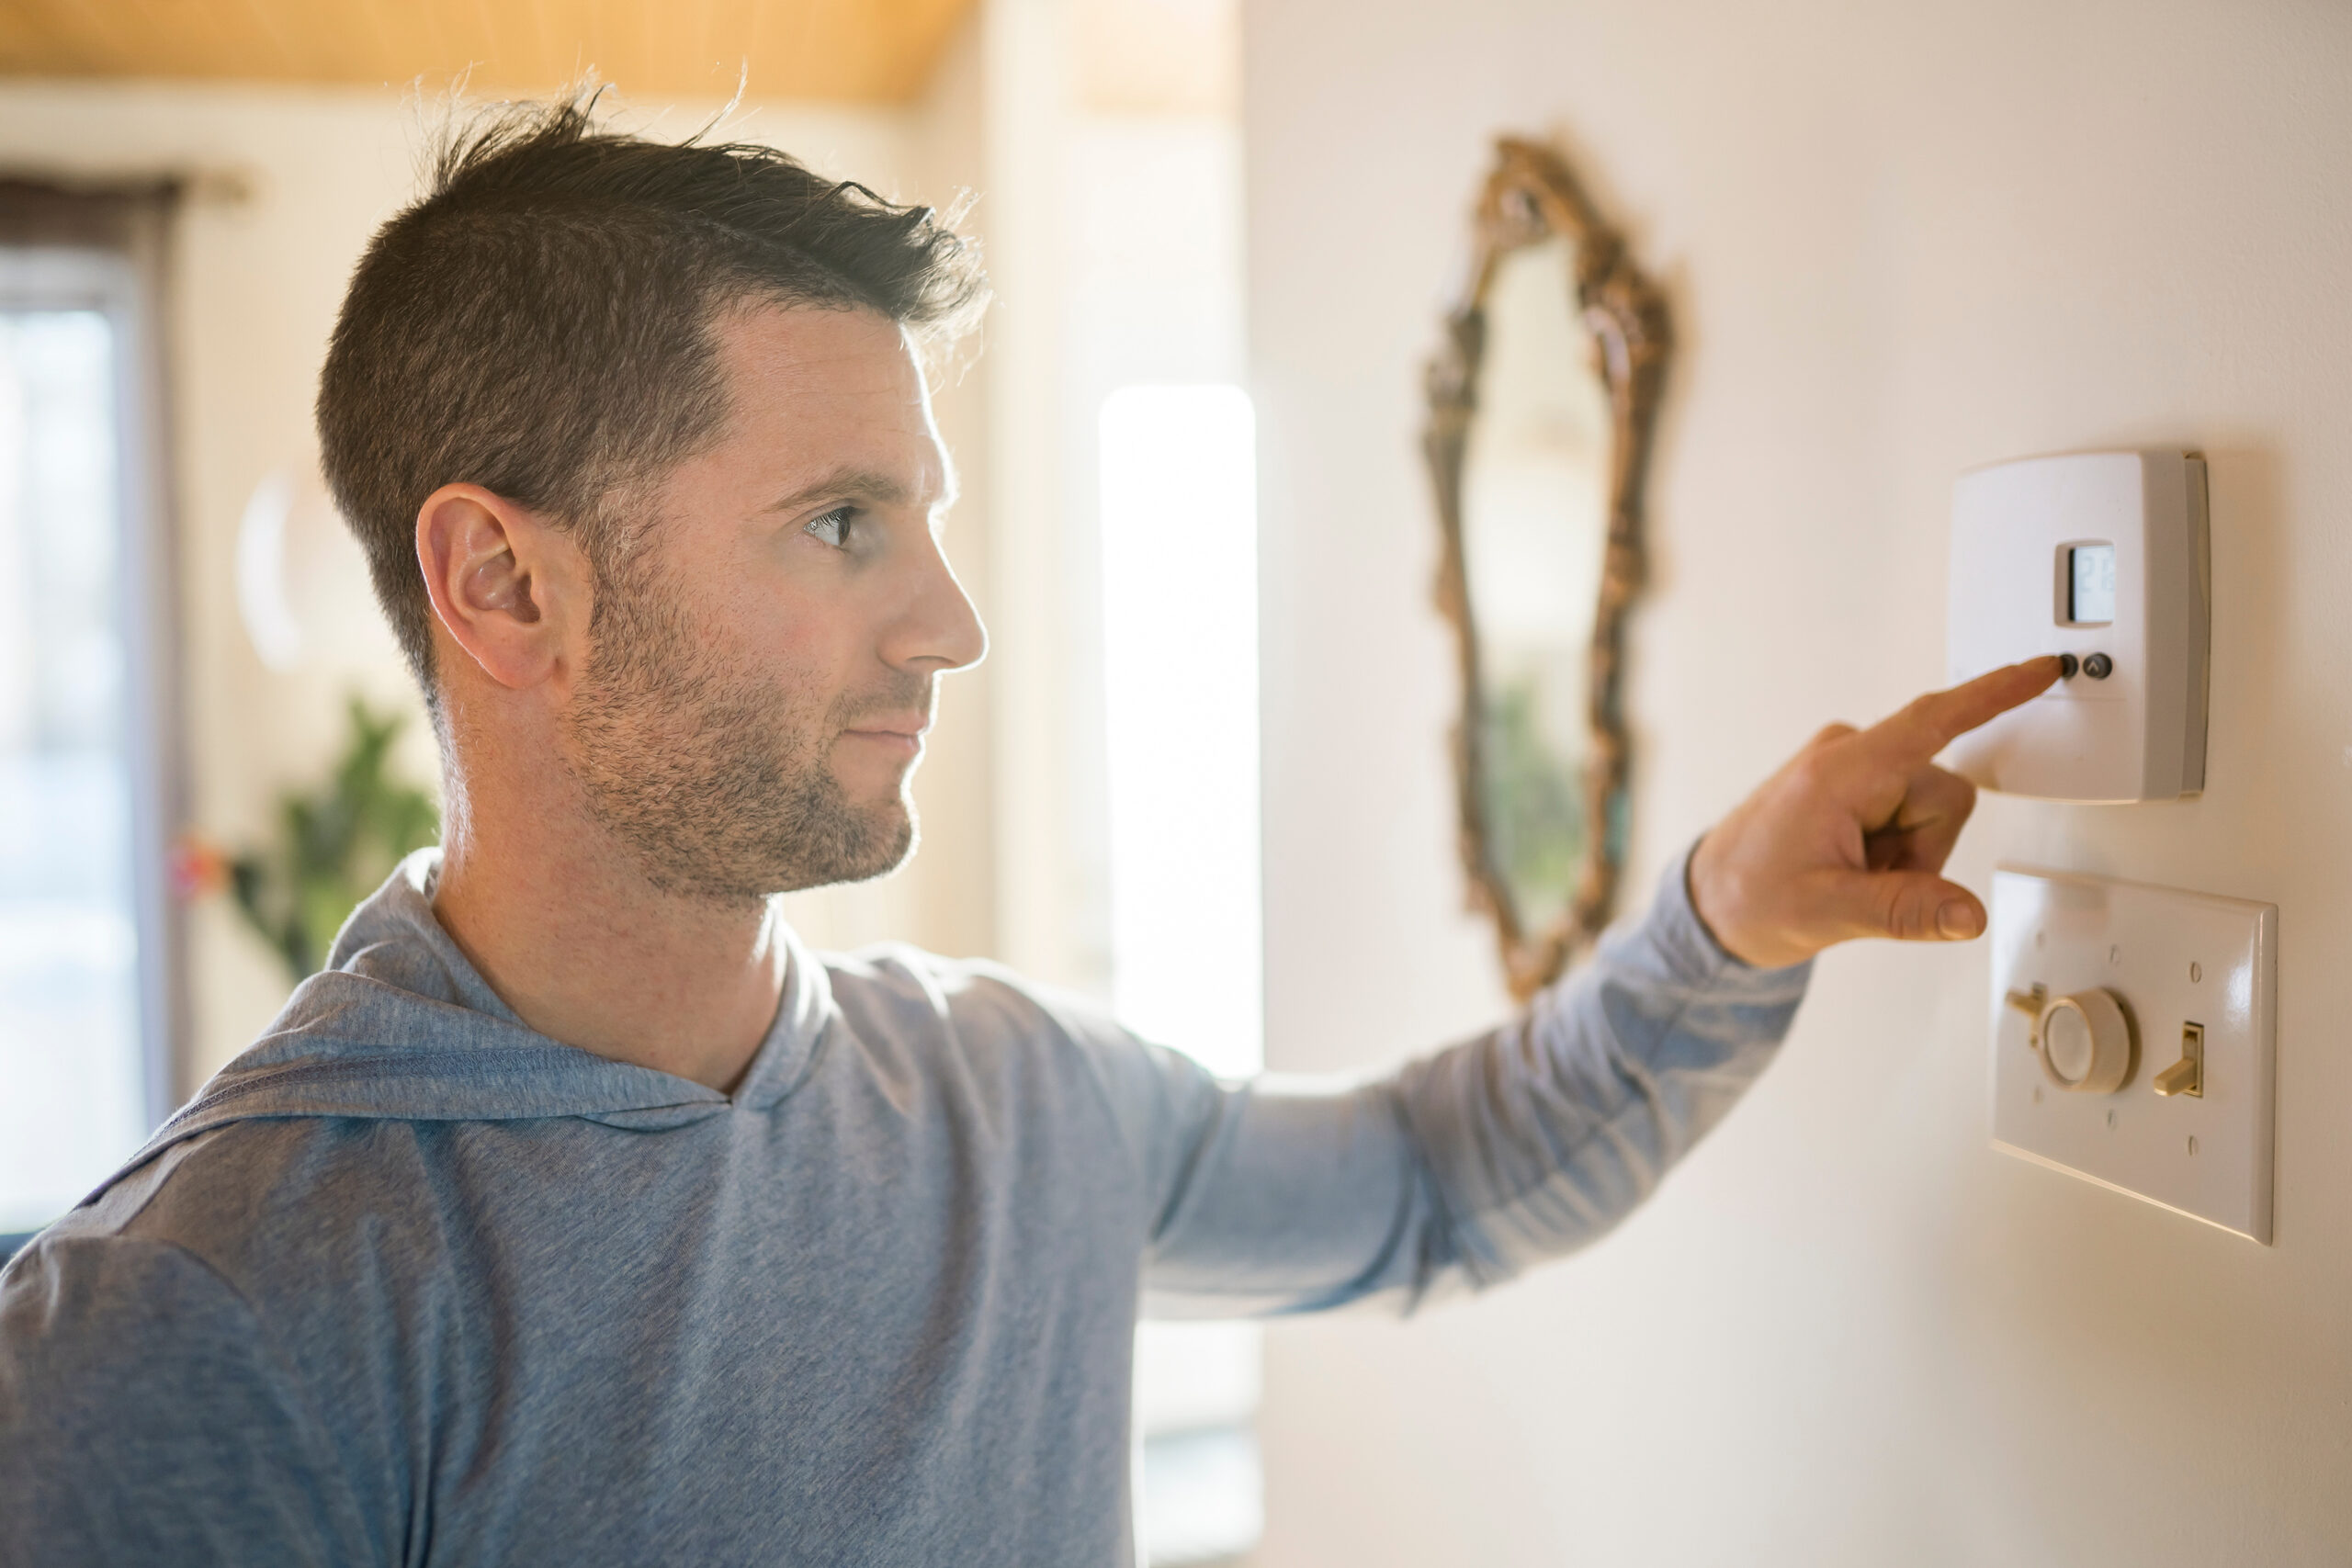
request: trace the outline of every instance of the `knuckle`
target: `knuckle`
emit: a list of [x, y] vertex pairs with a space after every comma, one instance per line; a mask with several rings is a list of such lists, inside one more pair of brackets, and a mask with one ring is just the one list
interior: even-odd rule
[[1923, 815], [1963, 819], [1973, 808], [1976, 795], [1975, 786], [1965, 779], [1940, 769], [1931, 769], [1913, 776], [1905, 791], [1906, 803], [1915, 807]]
[[1944, 694], [1932, 694], [1911, 701], [1901, 710], [1896, 721], [1908, 739], [1921, 747], [1939, 750], [1946, 738], [1953, 732], [1952, 709]]
[[1929, 719], [1939, 716], [1950, 706], [1951, 694], [1950, 691], [1938, 691], [1925, 694], [1912, 699], [1900, 710], [1905, 716], [1920, 719]]
[[1891, 934], [1901, 940], [1917, 940], [1928, 933], [1927, 909], [1920, 900], [1906, 896], [1907, 890], [1899, 886], [1886, 893], [1885, 926]]
[[1818, 752], [1808, 752], [1798, 759], [1790, 771], [1791, 780], [1800, 794], [1809, 795], [1820, 794], [1826, 788], [1835, 774], [1835, 768]]

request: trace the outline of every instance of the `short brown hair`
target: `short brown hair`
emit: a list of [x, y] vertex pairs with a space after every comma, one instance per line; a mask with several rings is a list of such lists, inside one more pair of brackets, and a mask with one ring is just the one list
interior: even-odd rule
[[861, 185], [821, 178], [785, 153], [752, 144], [660, 143], [600, 128], [591, 96], [502, 107], [449, 132], [433, 162], [428, 193], [379, 230], [356, 267], [323, 366], [316, 409], [325, 479], [368, 556], [376, 592], [429, 703], [435, 701], [430, 604], [413, 552], [416, 511], [444, 483], [470, 481], [574, 528], [599, 570], [615, 541], [598, 521], [611, 493], [657, 477], [716, 433], [728, 410], [711, 324], [726, 306], [748, 299], [874, 310], [931, 336], [953, 336], [976, 314], [987, 293], [975, 248], [930, 209], [892, 204]]

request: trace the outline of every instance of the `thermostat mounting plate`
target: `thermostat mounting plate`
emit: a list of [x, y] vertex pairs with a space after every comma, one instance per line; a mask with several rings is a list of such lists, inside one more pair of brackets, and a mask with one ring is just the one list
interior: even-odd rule
[[2204, 782], [2210, 599], [2206, 473], [2202, 458], [2177, 451], [2124, 451], [2038, 457], [1964, 473], [1954, 487], [1947, 659], [1954, 683], [2040, 654], [2071, 655], [2075, 669], [2052, 690], [1956, 741], [1950, 765], [1984, 789], [2054, 800], [2116, 803], [2171, 799], [2200, 792]]

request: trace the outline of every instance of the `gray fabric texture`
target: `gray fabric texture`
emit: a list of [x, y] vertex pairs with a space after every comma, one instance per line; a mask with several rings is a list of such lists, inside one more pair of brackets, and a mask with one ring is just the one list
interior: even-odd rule
[[1137, 1315], [1278, 1314], [1372, 1300], [1407, 1310], [1447, 1290], [1488, 1285], [1595, 1238], [1638, 1203], [1764, 1067], [1804, 991], [1805, 968], [1758, 973], [1725, 956], [1692, 914], [1678, 863], [1651, 910], [1511, 1024], [1371, 1082], [1220, 1084], [1181, 1054], [1136, 1039], [1084, 1001], [1039, 989], [996, 967], [890, 947], [842, 957], [793, 949], [779, 1015], [734, 1095], [576, 1050], [532, 1032], [471, 968], [432, 916], [433, 851], [410, 859], [347, 925], [324, 972], [119, 1173], [0, 1273], [0, 1561], [11, 1564], [1110, 1564], [1129, 1562], [1129, 1384]]

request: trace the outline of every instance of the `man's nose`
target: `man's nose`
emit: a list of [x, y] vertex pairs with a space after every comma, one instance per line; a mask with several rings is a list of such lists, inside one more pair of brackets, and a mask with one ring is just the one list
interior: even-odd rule
[[927, 541], [914, 568], [918, 577], [905, 610], [882, 652], [888, 662], [904, 667], [923, 667], [936, 672], [970, 667], [981, 661], [988, 649], [988, 635], [976, 609], [935, 538]]

